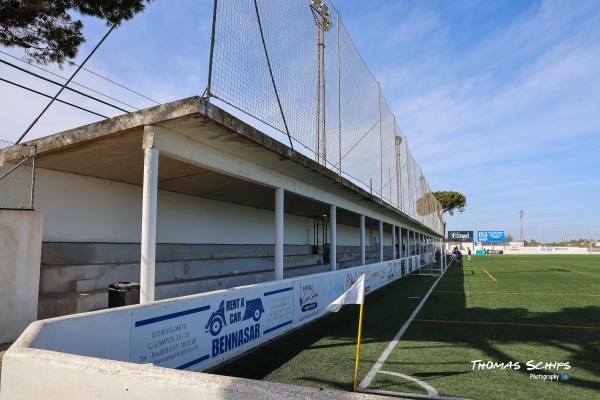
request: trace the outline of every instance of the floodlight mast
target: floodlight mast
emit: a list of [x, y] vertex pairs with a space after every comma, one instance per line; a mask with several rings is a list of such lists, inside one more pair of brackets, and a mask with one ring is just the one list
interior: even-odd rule
[[[426, 215], [427, 209], [427, 207], [425, 195], [426, 191], [425, 186], [425, 178], [422, 172], [422, 168], [420, 166], [420, 177], [419, 175], [420, 186], [421, 198], [423, 199], [421, 204], [423, 215]], [[419, 213], [418, 204], [417, 202], [417, 213]], [[417, 201], [418, 203], [418, 198]]]
[[324, 50], [325, 46], [324, 39], [324, 33], [331, 29], [332, 23], [330, 19], [331, 15], [326, 4], [319, 0], [311, 0], [310, 5], [317, 28], [317, 71], [316, 94], [316, 132], [315, 155], [315, 161], [326, 166], [326, 143], [325, 120], [325, 77]]
[[402, 211], [403, 209], [403, 194], [401, 191], [401, 149], [402, 137], [396, 134], [395, 139], [396, 165], [396, 171], [397, 191], [398, 209]]
[[523, 210], [521, 210], [519, 211], [520, 219], [520, 241], [523, 242]]

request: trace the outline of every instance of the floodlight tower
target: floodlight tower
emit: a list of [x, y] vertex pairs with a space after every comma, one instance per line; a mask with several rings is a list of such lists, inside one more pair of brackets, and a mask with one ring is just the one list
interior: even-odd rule
[[[425, 178], [422, 172], [422, 168], [418, 167], [420, 168], [420, 174], [419, 178], [420, 184], [420, 191], [417, 198], [415, 202], [416, 207], [416, 211], [418, 215], [421, 222], [423, 222], [425, 217], [428, 212], [428, 206], [426, 196]], [[418, 201], [421, 200], [421, 203]]]
[[523, 210], [521, 210], [519, 211], [520, 219], [520, 241], [523, 242]]
[[324, 51], [325, 47], [324, 38], [324, 33], [332, 28], [331, 15], [326, 4], [319, 0], [311, 0], [310, 5], [317, 28], [317, 65], [316, 110], [316, 133], [315, 156], [315, 160], [321, 164], [326, 166], [326, 146], [325, 123], [325, 68]]
[[396, 135], [395, 138], [396, 163], [396, 171], [397, 189], [398, 205], [398, 209], [402, 211], [403, 203], [403, 194], [401, 191], [401, 150], [402, 136]]

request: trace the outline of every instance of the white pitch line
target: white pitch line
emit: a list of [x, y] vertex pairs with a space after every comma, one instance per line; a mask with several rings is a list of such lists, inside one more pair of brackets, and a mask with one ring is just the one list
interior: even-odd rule
[[414, 377], [396, 372], [379, 370], [379, 373], [386, 374], [399, 377], [416, 383], [422, 387], [426, 390], [428, 394], [426, 395], [415, 394], [406, 392], [398, 392], [368, 389], [367, 392], [377, 394], [383, 394], [396, 396], [405, 396], [409, 397], [436, 400], [472, 400], [470, 399], [444, 396], [440, 395], [434, 387]]
[[438, 396], [423, 395], [404, 392], [396, 392], [385, 390], [380, 390], [366, 389], [360, 392], [365, 393], [385, 395], [395, 397], [399, 397], [403, 399], [408, 399], [412, 400], [417, 399], [442, 400], [472, 400], [467, 398], [462, 398], [442, 396], [438, 395]]
[[375, 376], [381, 369], [383, 365], [397, 344], [416, 316], [443, 275], [442, 273], [434, 283], [423, 299], [406, 322], [398, 332], [374, 365], [371, 370], [360, 383], [358, 387], [363, 392], [370, 384]]
[[395, 376], [414, 382], [425, 389], [428, 393], [427, 397], [439, 397], [439, 394], [436, 389], [432, 386], [414, 377], [396, 372], [379, 370], [379, 373]]

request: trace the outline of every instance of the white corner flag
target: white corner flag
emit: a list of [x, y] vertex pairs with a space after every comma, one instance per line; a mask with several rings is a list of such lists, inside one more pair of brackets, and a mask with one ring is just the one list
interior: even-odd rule
[[347, 304], [364, 304], [364, 294], [365, 278], [365, 274], [362, 274], [359, 278], [348, 290], [326, 307], [327, 311], [332, 312], [338, 312], [342, 305]]
[[354, 392], [356, 392], [358, 383], [358, 373], [360, 352], [360, 348], [362, 328], [364, 298], [365, 278], [365, 274], [361, 274], [358, 280], [343, 294], [326, 307], [327, 311], [336, 312], [345, 304], [360, 304], [358, 336], [356, 358], [356, 362], [354, 374]]

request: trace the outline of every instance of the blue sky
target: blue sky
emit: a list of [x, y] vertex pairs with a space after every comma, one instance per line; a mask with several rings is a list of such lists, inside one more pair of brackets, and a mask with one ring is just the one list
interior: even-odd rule
[[[446, 216], [448, 230], [503, 230], [519, 239], [519, 210], [524, 210], [524, 237], [548, 241], [592, 236], [600, 241], [600, 155], [600, 1], [377, 1], [339, 0], [334, 3], [365, 62], [379, 83], [403, 133], [407, 136], [413, 156], [422, 167], [432, 190], [456, 190], [466, 195], [468, 203], [465, 213]], [[161, 103], [203, 93], [206, 86], [213, 0], [154, 0], [143, 13], [113, 32], [86, 67]], [[48, 101], [0, 81], [0, 139], [15, 141]], [[31, 139], [96, 121], [100, 118], [59, 104], [43, 117], [26, 139]], [[84, 71], [74, 80], [142, 109], [156, 104]], [[0, 76], [53, 95], [55, 87], [0, 64]], [[99, 21], [85, 20], [87, 42], [80, 51], [81, 61], [108, 29]], [[120, 113], [65, 93], [61, 98], [83, 104], [107, 116]], [[68, 77], [72, 69], [47, 66], [54, 72]], [[17, 57], [23, 54], [17, 49], [0, 49]], [[26, 67], [3, 53], [0, 58]]]

